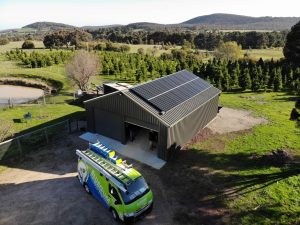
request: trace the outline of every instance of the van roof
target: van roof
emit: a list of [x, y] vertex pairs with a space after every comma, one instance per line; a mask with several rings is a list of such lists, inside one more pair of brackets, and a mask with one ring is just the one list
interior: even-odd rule
[[132, 179], [134, 180], [142, 175], [138, 172], [138, 171], [133, 168], [130, 168], [127, 174], [126, 175]]
[[89, 153], [93, 155], [95, 157], [101, 159], [101, 161], [94, 160], [95, 164], [96, 163], [105, 170], [112, 175], [110, 171], [104, 166], [100, 163], [100, 162], [104, 160], [106, 163], [113, 167], [118, 169], [118, 171], [122, 173], [130, 179], [132, 180], [132, 181], [141, 176], [141, 175], [138, 171], [131, 167], [130, 168], [126, 168], [122, 167], [117, 164], [114, 164], [100, 155], [91, 150], [85, 150], [87, 151], [83, 151], [83, 153]]

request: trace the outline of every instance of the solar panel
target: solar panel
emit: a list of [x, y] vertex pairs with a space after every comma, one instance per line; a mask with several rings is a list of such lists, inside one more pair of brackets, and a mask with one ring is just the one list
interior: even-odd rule
[[183, 71], [179, 73], [175, 73], [174, 75], [169, 75], [152, 81], [132, 88], [130, 90], [134, 92], [134, 93], [147, 100], [163, 93], [178, 86], [191, 80], [196, 78], [198, 77], [185, 71]]
[[169, 75], [163, 78], [158, 79], [145, 84], [140, 85], [136, 87], [130, 89], [133, 93], [137, 95], [161, 111], [167, 111], [184, 102], [203, 91], [209, 88], [211, 85], [193, 74], [186, 71], [182, 71], [173, 75]]

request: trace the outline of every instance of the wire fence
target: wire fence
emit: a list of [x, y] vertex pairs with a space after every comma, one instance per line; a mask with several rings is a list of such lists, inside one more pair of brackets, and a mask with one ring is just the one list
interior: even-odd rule
[[8, 161], [12, 159], [21, 159], [27, 154], [51, 143], [58, 139], [66, 136], [77, 131], [86, 129], [86, 122], [78, 119], [69, 119], [50, 126], [45, 127], [25, 134], [9, 140], [0, 143], [0, 161], [4, 162]]

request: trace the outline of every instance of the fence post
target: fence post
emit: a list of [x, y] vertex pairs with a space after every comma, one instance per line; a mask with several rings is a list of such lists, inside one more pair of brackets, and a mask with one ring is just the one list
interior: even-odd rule
[[22, 157], [22, 148], [19, 137], [17, 137], [17, 141], [19, 153], [20, 155], [20, 160]]

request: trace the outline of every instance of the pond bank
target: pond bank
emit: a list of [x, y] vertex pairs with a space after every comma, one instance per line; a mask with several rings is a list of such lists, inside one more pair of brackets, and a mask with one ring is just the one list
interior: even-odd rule
[[0, 85], [0, 106], [3, 106], [13, 104], [18, 104], [25, 103], [30, 101], [35, 100], [43, 96], [45, 92], [41, 89], [29, 87], [20, 86], [8, 85]]

